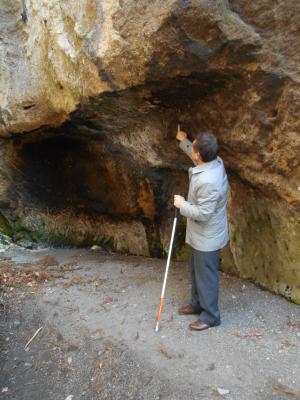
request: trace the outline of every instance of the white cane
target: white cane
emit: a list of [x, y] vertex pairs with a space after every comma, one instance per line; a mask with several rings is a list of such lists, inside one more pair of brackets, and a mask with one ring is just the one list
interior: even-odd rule
[[168, 254], [166, 268], [165, 272], [163, 285], [160, 300], [157, 316], [156, 321], [155, 332], [158, 332], [161, 317], [162, 309], [163, 309], [164, 297], [166, 286], [167, 279], [170, 262], [172, 252], [173, 244], [176, 228], [177, 221], [179, 214], [179, 210], [177, 207], [175, 210], [175, 215], [172, 228], [171, 239]]

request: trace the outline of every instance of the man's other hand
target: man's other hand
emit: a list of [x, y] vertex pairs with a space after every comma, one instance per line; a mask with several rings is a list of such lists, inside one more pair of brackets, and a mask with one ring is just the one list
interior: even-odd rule
[[180, 208], [184, 201], [185, 201], [184, 197], [183, 197], [179, 195], [174, 195], [174, 205], [176, 208]]
[[177, 132], [176, 137], [177, 140], [181, 142], [183, 140], [187, 138], [187, 134], [183, 131], [180, 130], [180, 125], [178, 124]]

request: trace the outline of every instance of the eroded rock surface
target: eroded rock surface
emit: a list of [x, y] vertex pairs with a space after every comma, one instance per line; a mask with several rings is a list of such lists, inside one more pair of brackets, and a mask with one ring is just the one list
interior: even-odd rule
[[[218, 135], [231, 184], [230, 218], [231, 222], [231, 257], [224, 256], [223, 268], [250, 279], [295, 301], [300, 302], [300, 128], [299, 120], [300, 102], [299, 84], [300, 80], [300, 4], [295, 0], [273, 2], [269, 0], [248, 2], [243, 0], [221, 1], [79, 1], [12, 1], [5, 0], [0, 12], [0, 85], [1, 179], [0, 186], [1, 226], [13, 231], [16, 239], [28, 236], [38, 241], [47, 239], [53, 242], [83, 244], [100, 243], [129, 253], [162, 256], [167, 249], [172, 215], [170, 204], [174, 193], [187, 190], [186, 170], [189, 163], [176, 147], [174, 136], [178, 121], [193, 138], [199, 130], [212, 130]], [[182, 220], [178, 235], [176, 257], [184, 257], [183, 239], [185, 226]]]

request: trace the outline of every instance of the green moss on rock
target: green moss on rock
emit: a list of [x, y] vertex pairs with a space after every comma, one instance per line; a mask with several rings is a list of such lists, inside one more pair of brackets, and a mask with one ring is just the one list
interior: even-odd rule
[[12, 231], [6, 218], [1, 214], [0, 215], [0, 233], [1, 233], [7, 236], [11, 237], [12, 235]]

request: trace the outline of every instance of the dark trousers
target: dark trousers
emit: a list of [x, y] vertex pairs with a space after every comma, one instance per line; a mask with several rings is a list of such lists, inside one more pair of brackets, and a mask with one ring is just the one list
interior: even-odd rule
[[209, 325], [220, 325], [220, 312], [218, 306], [219, 284], [219, 264], [220, 250], [208, 252], [199, 251], [192, 248], [190, 256], [190, 269], [192, 282], [191, 297], [192, 297], [190, 305], [195, 308], [199, 308], [199, 318], [205, 323]]

